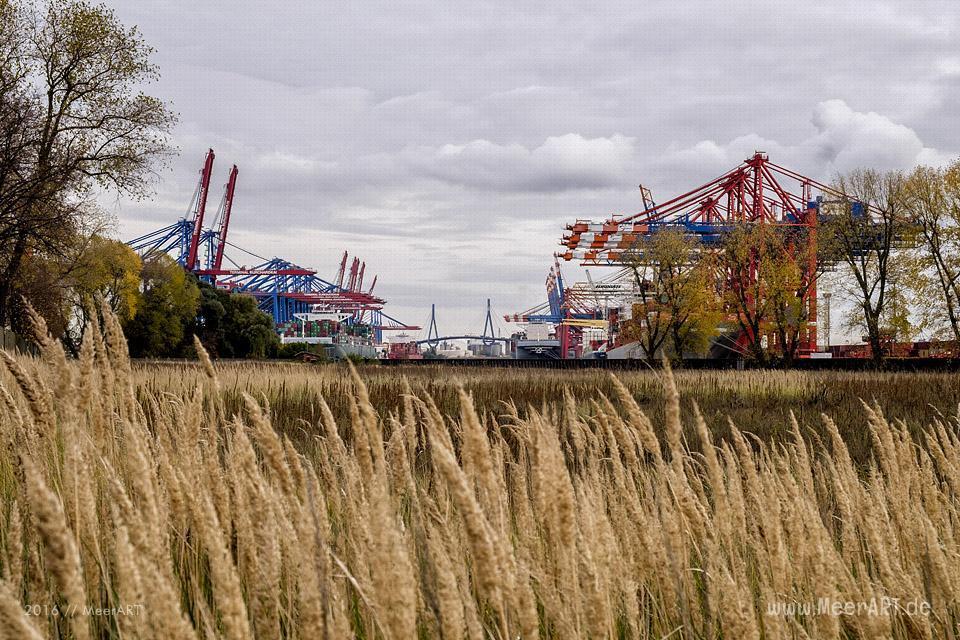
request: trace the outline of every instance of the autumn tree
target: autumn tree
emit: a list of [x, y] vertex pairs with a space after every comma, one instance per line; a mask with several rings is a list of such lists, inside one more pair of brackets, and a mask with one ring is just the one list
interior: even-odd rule
[[943, 314], [954, 340], [960, 340], [960, 159], [945, 169], [918, 167], [907, 177], [904, 190], [907, 215], [916, 226], [922, 239], [921, 263], [932, 275], [933, 291], [931, 297], [923, 296], [938, 303], [928, 310]]
[[667, 228], [657, 232], [627, 253], [623, 260], [630, 272], [636, 289], [637, 301], [633, 307], [633, 318], [625, 324], [624, 338], [638, 341], [649, 358], [654, 356], [668, 346], [676, 358], [682, 359], [685, 353], [704, 351], [715, 331], [718, 320], [713, 266], [707, 264], [709, 257], [701, 251], [696, 240], [685, 235], [682, 230]]
[[142, 263], [140, 257], [125, 243], [98, 235], [93, 235], [80, 243], [78, 255], [60, 277], [65, 286], [66, 292], [64, 303], [69, 319], [64, 341], [71, 350], [76, 351], [93, 313], [98, 315], [105, 304], [122, 323], [129, 321], [137, 312], [141, 299], [140, 287]]
[[759, 363], [766, 363], [768, 359], [763, 340], [763, 331], [770, 314], [770, 309], [758, 274], [762, 263], [771, 258], [768, 243], [773, 239], [766, 226], [747, 224], [739, 224], [726, 235], [716, 255], [720, 272], [725, 284], [723, 298], [724, 305], [732, 312], [749, 355]]
[[830, 267], [834, 259], [831, 246], [819, 240], [816, 235], [816, 229], [808, 226], [788, 226], [779, 228], [770, 237], [767, 244], [770, 259], [764, 261], [759, 276], [765, 295], [769, 299], [770, 323], [775, 339], [775, 351], [779, 359], [788, 366], [792, 364], [799, 354], [800, 349], [811, 340], [813, 315], [816, 309], [814, 295], [821, 277]]
[[810, 229], [803, 226], [785, 226], [765, 224], [742, 224], [736, 226], [724, 239], [717, 254], [720, 270], [725, 280], [724, 302], [734, 317], [749, 355], [758, 362], [766, 363], [775, 358], [788, 365], [794, 361], [807, 338], [810, 327], [812, 306], [809, 299], [826, 263], [817, 252], [817, 246], [809, 240]]
[[788, 366], [793, 362], [801, 343], [801, 337], [807, 325], [809, 307], [805, 296], [804, 269], [792, 253], [793, 247], [784, 242], [780, 232], [772, 232], [765, 248], [767, 254], [761, 262], [757, 277], [760, 282], [764, 305], [768, 313], [767, 349], [772, 352]]
[[854, 303], [854, 312], [848, 324], [864, 329], [874, 362], [879, 365], [883, 362], [890, 314], [895, 310], [891, 306], [891, 291], [900, 291], [900, 296], [910, 284], [911, 276], [919, 276], [903, 246], [915, 229], [909, 218], [907, 181], [900, 171], [881, 172], [871, 169], [860, 169], [836, 178], [834, 188], [846, 197], [828, 207], [825, 223], [821, 227], [823, 242], [830, 246], [836, 262], [844, 268], [839, 280], [847, 295]]
[[71, 252], [78, 237], [82, 238], [94, 194], [105, 189], [132, 196], [145, 195], [154, 163], [169, 152], [168, 133], [175, 119], [163, 102], [142, 92], [141, 88], [157, 78], [157, 70], [149, 61], [152, 50], [143, 42], [137, 29], [122, 25], [110, 9], [80, 0], [49, 0], [42, 4], [0, 0], [0, 175], [0, 325], [11, 321], [11, 304], [21, 296], [35, 298], [21, 277], [30, 255], [55, 262]]
[[688, 272], [681, 277], [672, 281], [675, 291], [668, 293], [667, 298], [671, 306], [671, 350], [674, 357], [680, 360], [690, 354], [703, 354], [708, 351], [713, 340], [719, 333], [720, 324], [723, 316], [717, 286], [715, 266], [711, 254], [698, 253], [696, 261]]
[[275, 355], [280, 342], [272, 317], [258, 308], [256, 299], [251, 296], [223, 290], [200, 281], [200, 301], [195, 320], [189, 331], [198, 336], [209, 353], [215, 357], [260, 358]]

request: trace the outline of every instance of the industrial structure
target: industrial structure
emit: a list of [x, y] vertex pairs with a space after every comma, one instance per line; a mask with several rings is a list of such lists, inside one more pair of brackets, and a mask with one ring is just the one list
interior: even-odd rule
[[[673, 227], [695, 240], [699, 251], [714, 251], [738, 225], [769, 225], [782, 231], [790, 240], [788, 258], [804, 262], [800, 271], [807, 280], [801, 288], [806, 321], [802, 331], [800, 355], [807, 355], [817, 350], [817, 305], [816, 276], [818, 269], [817, 228], [828, 214], [823, 205], [838, 203], [851, 207], [853, 216], [865, 216], [865, 206], [828, 186], [772, 162], [761, 152], [757, 152], [740, 165], [707, 183], [658, 205], [654, 203], [649, 191], [640, 187], [645, 209], [632, 215], [614, 216], [601, 222], [579, 220], [567, 226], [561, 243], [564, 249], [558, 256], [567, 261], [578, 260], [581, 264], [624, 267], [625, 261], [643, 251], [644, 241], [660, 230]], [[721, 288], [744, 287], [750, 285], [727, 274], [717, 274]], [[749, 265], [746, 278], [756, 278], [756, 266]], [[737, 340], [741, 344], [755, 337], [741, 334]]]
[[[409, 344], [419, 347], [425, 347], [430, 355], [439, 355], [438, 349], [443, 345], [458, 341], [468, 341], [467, 350], [473, 357], [503, 357], [509, 354], [514, 340], [497, 335], [494, 326], [490, 299], [487, 299], [483, 330], [479, 334], [441, 335], [437, 323], [436, 304], [431, 305], [431, 311], [426, 338], [414, 341]], [[399, 347], [395, 350], [400, 351]]]
[[[545, 359], [656, 357], [625, 344], [625, 323], [649, 307], [637, 302], [648, 283], [640, 282], [632, 264], [645, 250], [646, 242], [660, 230], [675, 229], [694, 241], [694, 253], [717, 252], [735, 229], [758, 224], [776, 229], [784, 240], [785, 257], [794, 261], [803, 280], [796, 294], [803, 307], [798, 355], [803, 358], [817, 352], [818, 317], [816, 280], [831, 260], [818, 251], [818, 227], [839, 211], [859, 219], [868, 217], [868, 206], [830, 187], [770, 161], [764, 153], [758, 152], [731, 170], [698, 187], [657, 205], [649, 191], [641, 186], [642, 212], [613, 216], [599, 222], [582, 218], [568, 225], [545, 282], [545, 302], [503, 318], [522, 326], [509, 337], [495, 335], [489, 299], [483, 331], [474, 335], [443, 336], [438, 329], [436, 307], [432, 307], [425, 338], [415, 339], [402, 332], [384, 346], [384, 331], [413, 332], [421, 328], [400, 322], [384, 313], [385, 301], [374, 293], [378, 278], [367, 278], [365, 263], [343, 251], [336, 276], [331, 281], [319, 277], [315, 271], [278, 257], [266, 258], [229, 242], [228, 238], [239, 169], [233, 165], [211, 224], [206, 212], [215, 155], [211, 148], [206, 155], [188, 213], [178, 221], [128, 242], [143, 257], [167, 253], [188, 271], [216, 287], [256, 298], [259, 308], [272, 316], [283, 341], [339, 345], [337, 355], [354, 354], [411, 360], [440, 356], [441, 345], [467, 339], [469, 356]], [[745, 269], [735, 274], [717, 270], [715, 283], [719, 289], [743, 291], [759, 281], [756, 259], [751, 255]], [[724, 347], [732, 355], [743, 354], [745, 345], [774, 336], [762, 325], [758, 335], [748, 335], [750, 328], [740, 328], [728, 318]], [[560, 267], [560, 259], [589, 267], [616, 266], [613, 274], [594, 281], [588, 268], [586, 282], [566, 283]], [[230, 257], [233, 249], [259, 261], [253, 267], [245, 266]], [[864, 249], [870, 245], [870, 223], [865, 226]], [[828, 316], [823, 328], [829, 331]]]
[[545, 358], [556, 359], [581, 358], [586, 347], [594, 346], [594, 351], [598, 345], [585, 344], [584, 337], [585, 329], [606, 329], [609, 321], [598, 298], [598, 289], [585, 288], [581, 285], [566, 286], [557, 258], [546, 279], [546, 301], [523, 312], [505, 315], [505, 321], [524, 324], [525, 328], [517, 338], [517, 358]]
[[[207, 153], [187, 215], [174, 223], [127, 242], [143, 258], [160, 254], [169, 254], [185, 269], [216, 287], [256, 298], [259, 308], [272, 316], [283, 341], [291, 342], [334, 343], [339, 342], [365, 346], [382, 343], [384, 331], [419, 330], [389, 316], [382, 311], [386, 301], [373, 293], [376, 277], [372, 278], [370, 286], [364, 291], [365, 263], [354, 257], [348, 269], [348, 253], [343, 253], [338, 274], [333, 282], [320, 278], [315, 271], [279, 257], [267, 258], [228, 242], [228, 237], [238, 172], [236, 165], [232, 166], [213, 224], [205, 228], [207, 203], [215, 156], [211, 148]], [[254, 266], [245, 266], [230, 258], [227, 247], [262, 261]]]

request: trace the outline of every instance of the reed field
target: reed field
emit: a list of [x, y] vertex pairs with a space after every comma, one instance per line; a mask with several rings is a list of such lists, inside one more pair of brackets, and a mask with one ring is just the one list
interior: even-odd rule
[[941, 374], [722, 372], [629, 372], [363, 367], [249, 363], [138, 363], [129, 361], [119, 325], [109, 316], [105, 328], [88, 331], [79, 360], [68, 360], [55, 342], [45, 339], [39, 360], [1, 353], [0, 380], [0, 637], [33, 638], [726, 638], [956, 638], [960, 633], [960, 436], [957, 377]]
[[[825, 412], [833, 419], [858, 467], [869, 462], [872, 444], [864, 413], [863, 402], [878, 406], [888, 420], [903, 420], [913, 432], [935, 417], [955, 416], [960, 405], [960, 375], [947, 373], [847, 372], [675, 370], [674, 376], [681, 398], [682, 421], [689, 433], [688, 445], [698, 452], [700, 443], [694, 432], [694, 401], [715, 438], [728, 439], [731, 419], [739, 428], [771, 443], [791, 439], [791, 412], [809, 437], [830, 438], [821, 417]], [[359, 365], [357, 369], [374, 407], [382, 413], [400, 409], [408, 385], [432, 400], [444, 416], [460, 414], [459, 387], [468, 392], [477, 411], [496, 415], [504, 412], [505, 403], [512, 403], [522, 417], [530, 406], [541, 411], [545, 402], [562, 412], [571, 405], [558, 402], [569, 392], [578, 416], [592, 415], [591, 400], [598, 401], [600, 392], [619, 408], [620, 403], [611, 374], [599, 369], [565, 370], [473, 367], [415, 364], [399, 366]], [[327, 404], [338, 423], [348, 423], [355, 385], [345, 365], [309, 365], [279, 361], [257, 363], [227, 360], [216, 363], [227, 413], [236, 413], [243, 409], [243, 393], [252, 393], [271, 406], [272, 425], [305, 451], [320, 434], [321, 399]], [[197, 362], [134, 362], [133, 383], [142, 399], [164, 392], [190, 393], [206, 375]], [[642, 411], [649, 416], [659, 436], [663, 438], [665, 399], [661, 374], [648, 370], [616, 372], [616, 378], [626, 386]]]

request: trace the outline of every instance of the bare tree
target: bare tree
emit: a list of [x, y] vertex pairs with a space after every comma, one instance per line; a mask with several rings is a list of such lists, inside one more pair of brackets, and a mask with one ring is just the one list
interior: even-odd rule
[[856, 304], [853, 323], [865, 330], [874, 363], [881, 364], [884, 357], [884, 316], [889, 313], [892, 287], [905, 281], [906, 257], [900, 250], [902, 242], [912, 230], [906, 205], [905, 178], [901, 172], [881, 172], [870, 169], [860, 169], [837, 178], [835, 188], [846, 195], [845, 199], [831, 207], [828, 220], [822, 227], [825, 242], [829, 242], [838, 263], [843, 265], [850, 278], [845, 278], [847, 292]]
[[906, 182], [906, 206], [911, 220], [915, 222], [923, 240], [924, 250], [923, 264], [935, 273], [936, 294], [955, 340], [960, 340], [960, 159], [944, 170], [927, 167], [919, 167], [912, 172]]

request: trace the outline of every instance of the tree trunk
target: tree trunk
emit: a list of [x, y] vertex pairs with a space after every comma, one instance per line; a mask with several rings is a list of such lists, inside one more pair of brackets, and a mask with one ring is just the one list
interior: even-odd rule
[[749, 329], [748, 336], [750, 349], [756, 361], [762, 366], [767, 365], [768, 359], [767, 354], [763, 347], [762, 341], [762, 337], [760, 329], [761, 323], [759, 318], [752, 320], [749, 324]]
[[678, 363], [683, 363], [683, 341], [679, 333], [677, 326], [674, 326], [671, 331], [672, 335], [674, 354], [674, 361]]
[[868, 339], [871, 349], [871, 358], [873, 362], [878, 368], [882, 367], [884, 359], [881, 336], [879, 326], [879, 314], [875, 314], [872, 309], [864, 307], [864, 315], [867, 326], [868, 334]]
[[22, 229], [18, 234], [9, 261], [0, 278], [0, 326], [7, 326], [10, 321], [12, 296], [14, 292], [14, 281], [19, 272], [26, 249], [28, 233]]
[[948, 317], [949, 322], [954, 335], [955, 340], [960, 341], [960, 323], [958, 320], [955, 306], [956, 301], [952, 289], [949, 285], [944, 286], [944, 294]]
[[929, 252], [935, 267], [947, 310], [948, 318], [955, 340], [960, 341], [960, 325], [955, 308], [959, 293], [956, 286], [956, 277], [951, 276], [949, 265], [945, 259], [939, 235], [933, 223], [925, 223], [924, 228], [924, 234]]

